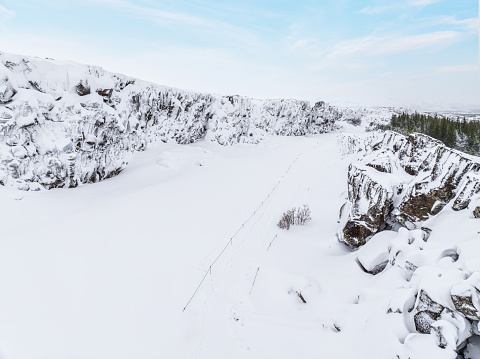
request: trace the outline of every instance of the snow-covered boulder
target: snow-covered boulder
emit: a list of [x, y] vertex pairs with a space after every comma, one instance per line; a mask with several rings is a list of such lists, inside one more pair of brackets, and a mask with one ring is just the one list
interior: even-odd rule
[[[391, 132], [387, 132], [366, 137], [363, 146], [357, 138], [354, 142], [343, 139], [339, 144], [356, 152], [348, 173], [348, 201], [342, 206], [338, 238], [352, 248], [358, 248], [358, 261], [366, 271], [376, 273], [379, 281], [401, 274], [399, 286], [393, 293], [387, 312], [403, 315], [405, 326], [410, 332], [398, 354], [399, 358], [422, 358], [426, 357], [455, 358], [461, 352], [465, 357], [477, 351], [475, 337], [479, 335], [480, 311], [480, 243], [476, 222], [480, 212], [480, 164], [477, 158], [446, 147], [440, 142], [420, 134], [405, 136]], [[448, 230], [448, 235], [443, 234], [437, 229]], [[443, 223], [446, 219], [449, 224], [447, 228]]]
[[358, 261], [367, 272], [375, 275], [383, 271], [389, 262], [389, 255], [392, 238], [397, 237], [397, 232], [393, 231], [382, 231], [373, 236], [366, 245], [362, 246], [358, 251]]
[[462, 282], [456, 285], [451, 288], [451, 298], [456, 310], [463, 314], [466, 317], [472, 320], [480, 320], [480, 272], [474, 272], [469, 278]]

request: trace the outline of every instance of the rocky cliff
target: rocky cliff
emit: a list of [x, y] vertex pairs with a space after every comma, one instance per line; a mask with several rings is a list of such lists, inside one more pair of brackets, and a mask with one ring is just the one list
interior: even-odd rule
[[[437, 214], [449, 203], [454, 211], [468, 209], [473, 213], [480, 211], [477, 205], [480, 189], [480, 162], [477, 158], [446, 147], [441, 142], [422, 134], [413, 134], [408, 137], [389, 131], [380, 136], [376, 135], [366, 139], [362, 149], [353, 139], [347, 139], [346, 146], [354, 151], [363, 150], [361, 159], [352, 163], [348, 171], [348, 200], [341, 211], [342, 229], [339, 233], [339, 239], [352, 248], [356, 248], [364, 244], [373, 235], [386, 227], [403, 226], [411, 229], [420, 228], [425, 220]], [[475, 198], [475, 205], [470, 205]]]
[[[387, 132], [362, 139], [344, 137], [341, 142], [345, 152], [354, 153], [356, 157], [348, 169], [348, 199], [341, 211], [338, 238], [352, 249], [358, 249], [358, 263], [364, 271], [378, 275], [388, 275], [396, 271], [398, 282], [390, 285], [399, 287], [393, 294], [387, 313], [402, 315], [411, 334], [404, 339], [404, 352], [398, 354], [399, 358], [410, 358], [423, 357], [418, 348], [427, 348], [432, 345], [444, 350], [438, 352], [446, 358], [456, 358], [458, 352], [468, 359], [479, 348], [480, 287], [480, 162], [478, 157], [474, 157], [446, 147], [442, 143], [422, 134], [413, 134], [407, 137], [393, 132]], [[430, 354], [436, 349], [429, 349]]]
[[0, 183], [26, 190], [44, 188], [75, 187], [82, 183], [95, 182], [118, 174], [127, 164], [132, 151], [142, 150], [149, 142], [157, 140], [186, 144], [205, 139], [228, 145], [240, 142], [256, 143], [266, 135], [296, 136], [326, 132], [334, 129], [336, 119], [355, 117], [355, 113], [343, 112], [322, 102], [311, 106], [308, 102], [295, 100], [255, 100], [240, 96], [221, 96], [184, 91], [157, 85], [118, 74], [108, 72], [99, 67], [5, 54], [0, 52]]

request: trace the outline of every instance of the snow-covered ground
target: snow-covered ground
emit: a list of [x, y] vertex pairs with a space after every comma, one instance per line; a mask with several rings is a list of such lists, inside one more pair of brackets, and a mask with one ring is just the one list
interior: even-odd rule
[[[135, 155], [129, 167], [119, 176], [102, 182], [77, 188], [25, 193], [1, 187], [0, 194], [3, 205], [0, 247], [0, 357], [7, 359], [64, 358], [294, 358], [389, 358], [395, 354], [408, 332], [400, 315], [386, 315], [390, 289], [397, 285], [391, 277], [396, 275], [394, 271], [385, 276], [373, 276], [362, 271], [355, 260], [357, 253], [348, 251], [335, 237], [339, 207], [345, 200], [347, 160], [342, 160], [336, 144], [336, 133], [297, 138], [275, 137], [256, 145], [225, 147], [206, 141], [184, 146], [161, 143]], [[288, 231], [278, 229], [276, 223], [285, 210], [306, 203], [311, 207], [313, 220], [302, 227], [293, 227]], [[213, 267], [188, 307], [182, 310], [211, 264], [236, 232], [241, 229]], [[262, 205], [245, 225], [241, 226], [263, 201]]]
[[[463, 359], [480, 357], [480, 243], [480, 188], [478, 159], [453, 151], [427, 136], [386, 133], [381, 140], [364, 132], [371, 122], [386, 122], [396, 108], [340, 109], [319, 102], [314, 106], [295, 100], [258, 101], [234, 96], [203, 95], [137, 83], [93, 67], [78, 67], [96, 93], [85, 94], [85, 84], [67, 71], [64, 89], [42, 72], [48, 61], [18, 58], [4, 62], [0, 82], [4, 180], [0, 189], [2, 232], [0, 248], [0, 359], [245, 358], [349, 358], [454, 359], [461, 348]], [[312, 221], [285, 231], [276, 226], [284, 211], [306, 204], [312, 209]], [[97, 121], [102, 109], [111, 115], [112, 123]], [[64, 65], [55, 63], [49, 73], [59, 74]], [[344, 134], [319, 133], [332, 130], [343, 125]], [[145, 126], [127, 126], [132, 118], [144, 122]], [[99, 79], [115, 81], [104, 88]], [[351, 253], [345, 244], [360, 249]], [[44, 105], [36, 100], [50, 96]], [[63, 146], [48, 147], [57, 140]], [[152, 106], [151, 95], [160, 103]], [[53, 96], [58, 89], [65, 97]]]

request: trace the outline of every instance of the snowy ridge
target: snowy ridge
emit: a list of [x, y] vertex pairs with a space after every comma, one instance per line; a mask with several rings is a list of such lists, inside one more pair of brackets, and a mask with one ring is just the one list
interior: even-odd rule
[[352, 113], [339, 110], [322, 102], [311, 106], [308, 102], [295, 100], [255, 100], [240, 96], [222, 96], [185, 91], [158, 85], [108, 72], [99, 67], [82, 65], [0, 53], [0, 132], [2, 136], [0, 143], [0, 183], [26, 190], [42, 188], [75, 187], [82, 183], [95, 182], [118, 174], [127, 164], [132, 151], [141, 150], [150, 142], [158, 140], [183, 144], [192, 143], [204, 138], [226, 146], [240, 142], [257, 143], [267, 134], [293, 136], [328, 132], [334, 129], [336, 120], [348, 118]]
[[338, 238], [352, 248], [358, 248], [358, 262], [366, 272], [382, 276], [395, 272], [399, 272], [398, 292], [393, 295], [387, 313], [402, 315], [406, 326], [411, 332], [404, 340], [403, 350], [398, 354], [399, 358], [456, 358], [459, 352], [466, 358], [474, 358], [478, 349], [480, 310], [480, 239], [478, 230], [480, 214], [480, 162], [477, 158], [446, 147], [442, 143], [422, 134], [413, 134], [407, 137], [390, 131], [365, 138], [365, 147], [358, 145], [358, 139], [342, 139], [344, 152], [354, 152], [361, 148], [371, 148], [361, 155], [357, 153], [357, 160], [350, 165], [348, 175], [348, 201], [342, 208]]

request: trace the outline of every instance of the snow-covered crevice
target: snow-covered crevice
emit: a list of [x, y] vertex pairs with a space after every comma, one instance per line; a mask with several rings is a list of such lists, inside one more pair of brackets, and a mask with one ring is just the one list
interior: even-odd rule
[[257, 143], [266, 135], [298, 136], [332, 131], [335, 127], [335, 121], [353, 115], [321, 102], [311, 106], [307, 101], [289, 100], [256, 100], [240, 96], [222, 96], [198, 93], [165, 87], [105, 71], [99, 67], [82, 65], [0, 53], [0, 183], [27, 190], [42, 188], [75, 187], [82, 183], [95, 182], [115, 175], [124, 169], [132, 152], [144, 149], [149, 142], [157, 140], [182, 144], [192, 143], [204, 138], [226, 146], [240, 142]]
[[359, 248], [358, 261], [365, 270], [373, 274], [381, 275], [393, 270], [399, 271], [404, 281], [400, 293], [393, 294], [389, 313], [403, 315], [405, 323], [411, 334], [405, 338], [399, 358], [422, 358], [433, 353], [440, 358], [456, 358], [457, 352], [463, 351], [466, 358], [476, 350], [474, 343], [478, 343], [480, 311], [480, 239], [478, 230], [480, 225], [480, 161], [476, 158], [446, 147], [442, 143], [422, 134], [413, 134], [407, 137], [393, 132], [387, 132], [366, 137], [362, 146], [359, 139], [342, 138], [343, 152], [356, 153], [356, 160], [349, 166], [348, 181], [348, 201], [342, 208], [338, 238], [352, 248]]

